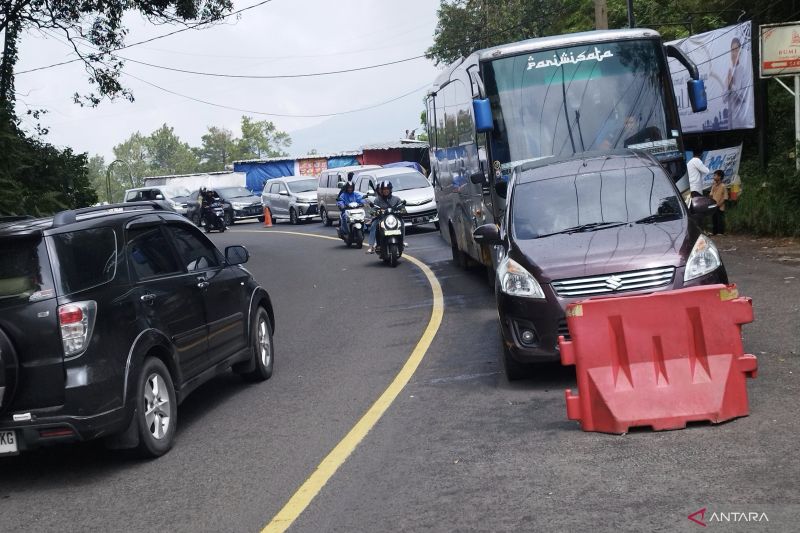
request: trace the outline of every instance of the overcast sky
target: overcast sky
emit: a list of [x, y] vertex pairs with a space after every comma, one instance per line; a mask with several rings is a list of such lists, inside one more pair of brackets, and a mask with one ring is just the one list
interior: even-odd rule
[[[221, 24], [201, 30], [191, 30], [125, 50], [119, 54], [140, 61], [182, 69], [219, 73], [267, 75], [318, 72], [352, 68], [399, 60], [423, 54], [432, 43], [439, 0], [274, 0]], [[89, 89], [86, 73], [79, 62], [68, 65], [16, 76], [17, 111], [21, 116], [27, 108], [50, 110], [41, 123], [51, 129], [45, 140], [56, 145], [113, 159], [112, 148], [137, 130], [146, 135], [167, 122], [184, 141], [197, 146], [208, 125], [223, 126], [238, 134], [242, 112], [217, 108], [168, 93], [126, 75], [122, 82], [134, 92], [135, 103], [119, 99], [91, 109], [72, 104], [72, 94]], [[266, 80], [215, 78], [168, 71], [127, 63], [126, 73], [169, 90], [218, 104], [255, 111], [293, 115], [336, 113], [376, 104], [419, 89], [411, 95], [384, 106], [395, 116], [405, 109], [412, 118], [410, 124], [397, 125], [399, 139], [404, 127], [414, 127], [423, 108], [421, 98], [439, 70], [424, 58], [365, 71], [307, 78]], [[22, 38], [17, 72], [73, 58], [62, 36], [31, 33]], [[150, 25], [133, 13], [126, 18], [127, 44], [170, 32], [176, 27]], [[272, 120], [279, 129], [289, 132], [315, 125], [326, 119], [264, 116], [252, 114], [254, 118]], [[259, 0], [234, 0], [235, 10], [255, 4]], [[368, 135], [369, 121], [362, 126]], [[373, 142], [393, 140], [380, 137]]]

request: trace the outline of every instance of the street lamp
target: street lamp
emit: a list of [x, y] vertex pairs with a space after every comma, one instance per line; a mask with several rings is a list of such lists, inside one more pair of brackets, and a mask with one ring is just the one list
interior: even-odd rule
[[117, 163], [123, 163], [127, 167], [131, 184], [131, 188], [134, 188], [135, 186], [132, 174], [132, 170], [130, 166], [126, 160], [116, 159], [109, 164], [106, 171], [107, 200], [108, 204], [112, 204], [111, 197], [111, 188], [110, 175], [112, 166]]

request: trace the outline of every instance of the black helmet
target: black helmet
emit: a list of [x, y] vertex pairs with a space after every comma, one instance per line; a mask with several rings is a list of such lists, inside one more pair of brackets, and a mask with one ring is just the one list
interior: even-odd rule
[[378, 185], [378, 193], [382, 189], [386, 188], [390, 191], [390, 195], [391, 193], [393, 188], [392, 183], [388, 180], [382, 180]]
[[348, 182], [347, 182], [344, 188], [346, 192], [350, 192], [355, 190], [354, 182], [350, 181]]

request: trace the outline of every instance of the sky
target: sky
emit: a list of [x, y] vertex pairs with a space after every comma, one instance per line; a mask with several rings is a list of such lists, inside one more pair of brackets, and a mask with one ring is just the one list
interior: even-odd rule
[[[89, 92], [88, 75], [80, 62], [16, 76], [17, 113], [22, 116], [27, 109], [47, 109], [40, 123], [50, 129], [44, 140], [57, 146], [104, 156], [107, 162], [113, 160], [112, 148], [137, 131], [147, 135], [166, 122], [182, 140], [197, 147], [208, 126], [226, 127], [239, 136], [241, 115], [246, 114], [260, 120], [271, 120], [279, 130], [290, 132], [310, 128], [327, 120], [323, 117], [309, 118], [268, 116], [210, 106], [167, 92], [175, 92], [212, 103], [252, 111], [290, 115], [313, 115], [343, 112], [377, 104], [412, 93], [371, 111], [350, 114], [349, 118], [356, 121], [369, 143], [401, 139], [405, 130], [418, 126], [423, 96], [440, 70], [424, 58], [357, 72], [290, 79], [255, 79], [208, 77], [153, 68], [128, 62], [121, 80], [134, 94], [135, 102], [105, 100], [97, 108], [83, 108], [71, 101], [74, 92]], [[439, 0], [275, 0], [203, 30], [190, 30], [119, 52], [130, 59], [179, 69], [238, 75], [275, 75], [317, 73], [374, 65], [419, 56], [432, 44]], [[75, 58], [62, 34], [28, 32], [20, 42], [17, 72]], [[129, 30], [127, 44], [174, 31], [175, 26], [148, 24], [139, 14], [129, 13], [124, 21]], [[234, 10], [257, 4], [260, 0], [234, 0]], [[35, 121], [26, 117], [23, 123], [30, 131]], [[333, 146], [329, 139], [320, 139], [320, 145]], [[379, 117], [393, 117], [388, 125]], [[388, 132], [396, 131], [395, 138], [386, 138]], [[360, 147], [341, 146], [336, 149], [356, 149]]]

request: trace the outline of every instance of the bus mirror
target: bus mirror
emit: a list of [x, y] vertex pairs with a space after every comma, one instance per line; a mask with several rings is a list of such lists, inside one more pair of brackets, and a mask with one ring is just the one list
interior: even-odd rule
[[477, 99], [473, 99], [473, 111], [475, 119], [476, 133], [482, 133], [493, 130], [493, 120], [491, 108], [489, 100], [476, 98]]
[[502, 198], [506, 198], [508, 189], [508, 181], [498, 181], [495, 185], [495, 190], [497, 195]]
[[471, 183], [476, 184], [483, 184], [485, 181], [485, 177], [482, 171], [481, 171], [470, 174], [470, 179]]
[[705, 111], [707, 108], [707, 98], [704, 81], [699, 79], [690, 79], [687, 83], [687, 90], [691, 106], [694, 113]]

